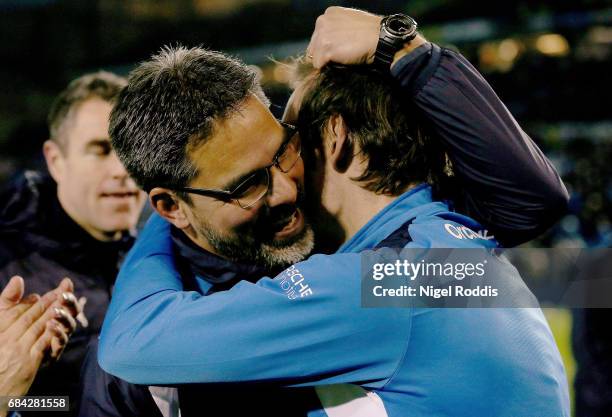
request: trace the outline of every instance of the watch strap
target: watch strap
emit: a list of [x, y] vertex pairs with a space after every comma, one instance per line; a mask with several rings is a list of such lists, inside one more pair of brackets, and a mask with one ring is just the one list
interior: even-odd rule
[[[374, 65], [385, 70], [389, 70], [397, 51], [401, 49], [406, 42], [410, 42], [417, 34], [417, 24], [415, 20], [408, 16], [397, 14], [384, 17], [381, 21], [378, 44], [374, 56]], [[412, 24], [411, 31], [403, 35], [398, 35], [393, 33], [387, 29], [387, 22], [399, 18], [407, 19]]]
[[394, 58], [395, 54], [399, 48], [397, 44], [389, 41], [385, 39], [381, 27], [381, 32], [375, 53], [374, 58], [374, 64], [381, 68], [389, 69]]

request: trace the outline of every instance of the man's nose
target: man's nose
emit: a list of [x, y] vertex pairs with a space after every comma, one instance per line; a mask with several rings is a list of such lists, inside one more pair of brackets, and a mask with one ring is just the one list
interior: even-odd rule
[[297, 183], [293, 177], [287, 173], [284, 173], [274, 165], [270, 170], [271, 179], [270, 188], [266, 197], [266, 203], [269, 207], [273, 207], [285, 204], [294, 204], [297, 202], [298, 192], [298, 188]]
[[108, 159], [107, 161], [109, 169], [110, 174], [113, 178], [120, 179], [125, 179], [128, 175], [127, 171], [124, 166], [119, 159], [116, 153], [113, 151], [108, 155]]

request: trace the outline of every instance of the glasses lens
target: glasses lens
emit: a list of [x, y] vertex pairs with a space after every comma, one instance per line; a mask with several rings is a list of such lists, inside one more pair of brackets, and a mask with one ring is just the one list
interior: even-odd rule
[[282, 172], [287, 173], [293, 168], [300, 156], [301, 150], [301, 141], [299, 136], [300, 135], [293, 131], [293, 135], [277, 159], [277, 165]]
[[248, 208], [252, 206], [264, 196], [268, 191], [270, 180], [268, 169], [262, 169], [255, 173], [239, 186], [236, 189], [233, 193], [239, 205], [243, 208]]

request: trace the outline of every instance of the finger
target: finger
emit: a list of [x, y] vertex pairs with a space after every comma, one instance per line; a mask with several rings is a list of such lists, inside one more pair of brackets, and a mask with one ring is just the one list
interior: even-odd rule
[[74, 292], [74, 285], [70, 278], [66, 277], [60, 282], [60, 283], [58, 287], [59, 290], [63, 292]]
[[55, 336], [51, 339], [51, 350], [50, 355], [51, 359], [57, 360], [60, 356], [64, 349], [67, 345], [69, 340], [69, 336], [61, 324], [56, 323], [52, 320], [49, 325]]
[[76, 317], [82, 310], [75, 295], [71, 292], [62, 292], [60, 300], [60, 307], [64, 308], [68, 313], [74, 317]]
[[[33, 307], [21, 316], [18, 322], [21, 322], [23, 326], [29, 323], [27, 329], [20, 338], [21, 341], [28, 346], [33, 345], [44, 331], [46, 326], [46, 322], [52, 319], [55, 313], [53, 309], [48, 309], [49, 305], [46, 305], [45, 299], [46, 295], [38, 302]], [[36, 310], [32, 313], [29, 313], [33, 310]], [[40, 311], [42, 309], [42, 314]]]
[[41, 298], [35, 294], [31, 294], [23, 299], [18, 304], [3, 311], [0, 311], [0, 333], [6, 330], [19, 319], [19, 317], [29, 309], [35, 303]]
[[59, 293], [55, 291], [50, 291], [46, 293], [41, 297], [41, 301], [45, 304], [45, 308], [48, 308], [52, 303], [56, 301], [59, 296]]
[[42, 317], [52, 301], [51, 297], [46, 295], [41, 298], [35, 303], [29, 306], [29, 308], [14, 321], [10, 325], [7, 331], [11, 333], [14, 337], [18, 338], [22, 337], [37, 320]]
[[331, 46], [329, 42], [325, 40], [326, 38], [324, 34], [320, 31], [315, 32], [313, 35], [310, 53], [313, 67], [316, 69], [320, 69], [324, 67], [329, 61], [330, 53], [330, 48]]
[[51, 327], [44, 326], [43, 329], [44, 330], [39, 336], [32, 344], [30, 350], [30, 354], [32, 359], [36, 361], [34, 365], [38, 367], [43, 358], [45, 353], [50, 349], [52, 340], [55, 336], [55, 332], [53, 331]]
[[88, 328], [89, 324], [87, 317], [84, 312], [84, 308], [87, 302], [87, 298], [85, 297], [80, 297], [79, 300], [79, 306], [80, 312], [77, 316], [76, 318], [79, 322], [83, 328]]
[[61, 356], [67, 345], [67, 338], [66, 341], [65, 341], [58, 337], [54, 337], [51, 342], [50, 355], [50, 359], [58, 361]]
[[59, 360], [66, 346], [56, 337], [54, 337], [51, 342], [49, 357], [50, 360], [57, 361]]
[[313, 54], [312, 63], [313, 67], [316, 69], [320, 69], [322, 68], [329, 62], [328, 53], [320, 48], [318, 51]]
[[306, 49], [306, 56], [311, 59], [312, 59], [314, 55], [318, 53], [318, 41], [320, 37], [322, 22], [325, 19], [323, 15], [320, 15], [316, 20], [314, 29], [310, 40], [308, 45]]
[[360, 9], [348, 8], [340, 6], [330, 6], [326, 8], [325, 13], [325, 14], [330, 15], [336, 13], [342, 13], [347, 11], [350, 10], [355, 12], [359, 10]]
[[315, 69], [320, 69], [324, 65], [324, 61], [322, 57], [325, 51], [323, 49], [320, 44], [320, 37], [316, 31], [312, 37], [306, 53], [308, 58], [311, 60], [312, 64]]
[[24, 281], [22, 277], [16, 275], [11, 278], [6, 286], [0, 294], [0, 309], [7, 308], [19, 302], [23, 296], [25, 290], [25, 286]]
[[67, 292], [74, 292], [74, 286], [72, 282], [69, 278], [66, 277], [59, 283], [57, 287], [45, 293], [45, 297], [48, 294], [53, 294], [57, 297], [61, 296], [62, 293]]
[[54, 307], [54, 318], [65, 327], [66, 331], [71, 334], [76, 330], [77, 324], [76, 320], [68, 313], [64, 309], [60, 307]]
[[314, 44], [315, 40], [316, 33], [313, 33], [313, 34], [305, 51], [305, 55], [310, 59], [312, 59], [314, 48], [315, 42]]
[[28, 295], [22, 299], [18, 305], [24, 304], [29, 305], [31, 305], [37, 302], [41, 299], [41, 296], [39, 294], [33, 293]]

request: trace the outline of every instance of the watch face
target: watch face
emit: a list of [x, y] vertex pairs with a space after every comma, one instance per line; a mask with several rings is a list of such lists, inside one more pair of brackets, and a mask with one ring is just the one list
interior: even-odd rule
[[404, 36], [412, 34], [416, 29], [416, 22], [411, 18], [407, 16], [403, 15], [393, 15], [388, 17], [385, 22], [386, 28], [392, 35], [403, 37]]
[[388, 26], [389, 30], [398, 34], [405, 34], [409, 28], [408, 23], [403, 19], [394, 19], [388, 22]]

